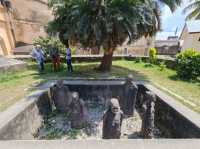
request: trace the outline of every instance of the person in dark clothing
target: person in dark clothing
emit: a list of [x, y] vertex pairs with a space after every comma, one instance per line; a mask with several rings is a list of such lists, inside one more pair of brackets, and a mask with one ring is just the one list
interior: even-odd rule
[[51, 58], [52, 62], [53, 69], [54, 71], [58, 71], [60, 68], [60, 58], [59, 51], [57, 47], [49, 47], [49, 54]]
[[73, 72], [73, 67], [71, 61], [71, 48], [70, 50], [69, 46], [67, 46], [66, 51], [66, 59], [68, 70], [69, 72]]

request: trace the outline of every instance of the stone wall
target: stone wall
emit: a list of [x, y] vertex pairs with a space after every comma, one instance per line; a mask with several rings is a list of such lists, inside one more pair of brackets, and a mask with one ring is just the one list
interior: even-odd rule
[[[0, 114], [0, 140], [14, 140], [12, 139], [19, 140], [27, 140], [34, 139], [34, 134], [42, 124], [43, 116], [45, 113], [43, 109], [44, 105], [46, 105], [46, 103], [40, 101], [45, 101], [45, 100], [44, 96], [48, 99], [48, 98], [49, 97], [44, 95], [48, 92], [39, 92], [41, 93], [32, 96], [27, 99], [20, 102], [15, 105], [6, 111]], [[42, 97], [44, 98], [39, 98]]]
[[157, 128], [159, 128], [163, 134], [165, 136], [169, 138], [200, 138], [200, 116], [172, 98], [156, 88], [148, 84], [146, 85], [139, 85], [139, 94], [144, 94], [144, 90], [149, 90], [155, 93], [156, 93], [157, 101], [156, 100], [155, 111], [155, 124]]

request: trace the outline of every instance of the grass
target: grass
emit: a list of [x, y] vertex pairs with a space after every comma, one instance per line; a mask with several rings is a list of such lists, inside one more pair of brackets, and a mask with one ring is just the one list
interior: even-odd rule
[[111, 78], [124, 77], [131, 73], [134, 75], [134, 80], [143, 80], [148, 81], [152, 84], [161, 89], [172, 96], [176, 99], [190, 108], [195, 111], [200, 113], [200, 82], [196, 81], [197, 82], [184, 81], [177, 79], [175, 71], [170, 69], [165, 68], [161, 71], [160, 67], [155, 65], [151, 65], [142, 62], [138, 63], [131, 61], [119, 60], [121, 61], [114, 61], [113, 66], [111, 72], [103, 73], [98, 72], [93, 69], [99, 64], [97, 63], [84, 63], [74, 64], [74, 70], [73, 74], [68, 74], [66, 71], [66, 65], [62, 65], [62, 71], [58, 72], [52, 72], [50, 63], [45, 65], [45, 70], [44, 74], [39, 74], [37, 71], [36, 65], [32, 63], [29, 63], [28, 70], [21, 72], [10, 73], [4, 74], [0, 74], [0, 111], [3, 111], [16, 102], [21, 99], [26, 95], [36, 89], [38, 84], [52, 79], [56, 79], [61, 78], [65, 79], [69, 77], [77, 77], [96, 78], [100, 77], [107, 78]]

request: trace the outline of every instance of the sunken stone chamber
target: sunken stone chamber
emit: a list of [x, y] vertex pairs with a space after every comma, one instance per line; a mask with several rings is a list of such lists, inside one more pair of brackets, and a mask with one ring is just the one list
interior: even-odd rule
[[[200, 127], [199, 118], [196, 114], [189, 110], [181, 104], [177, 103], [176, 101], [159, 90], [148, 84], [141, 82], [134, 82], [138, 85], [138, 89], [136, 107], [137, 111], [135, 115], [141, 115], [142, 107], [143, 102], [146, 91], [152, 91], [156, 96], [155, 110], [154, 121], [155, 126], [160, 132], [160, 138], [200, 138]], [[43, 124], [44, 120], [48, 115], [52, 113], [52, 102], [50, 94], [50, 89], [49, 89], [52, 85], [43, 85], [49, 87], [47, 88], [36, 92], [27, 98], [21, 101], [4, 112], [0, 116], [0, 139], [3, 140], [24, 140], [36, 139], [36, 134]], [[119, 99], [120, 106], [123, 107], [123, 89], [125, 81], [123, 80], [76, 80], [72, 81], [64, 81], [64, 84], [69, 87], [70, 91], [74, 91], [78, 92], [80, 96], [86, 103], [90, 103], [105, 107], [107, 101], [110, 97], [114, 97]]]

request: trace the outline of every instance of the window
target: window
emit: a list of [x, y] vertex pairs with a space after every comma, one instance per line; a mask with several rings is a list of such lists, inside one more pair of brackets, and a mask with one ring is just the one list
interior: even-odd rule
[[199, 42], [200, 40], [200, 36], [198, 40]]

